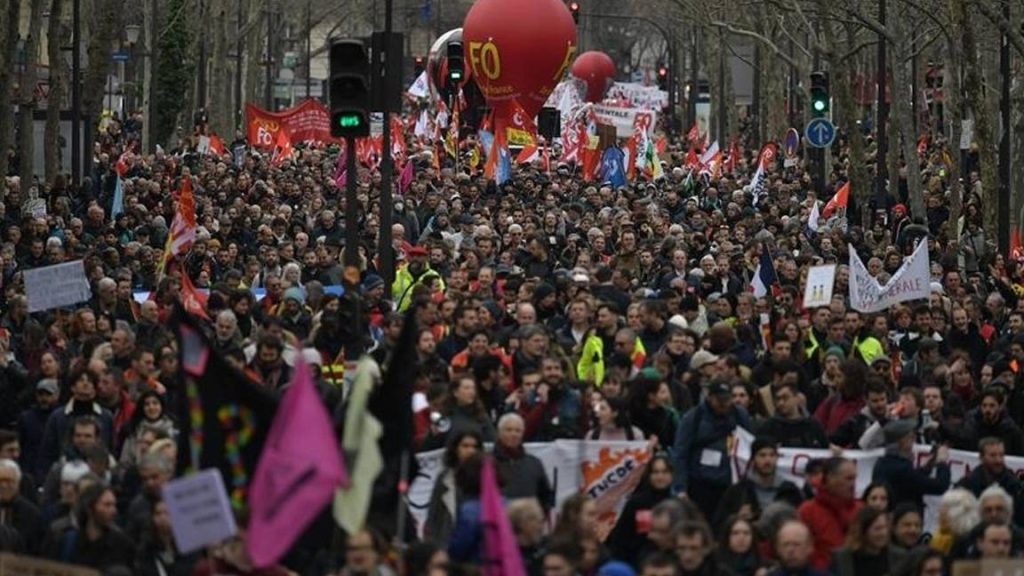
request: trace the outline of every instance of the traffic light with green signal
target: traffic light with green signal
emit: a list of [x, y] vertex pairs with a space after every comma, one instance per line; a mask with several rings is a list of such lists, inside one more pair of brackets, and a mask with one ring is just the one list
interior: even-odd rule
[[370, 74], [368, 55], [363, 41], [352, 39], [343, 39], [332, 42], [329, 52], [329, 92], [331, 127], [331, 135], [337, 138], [348, 137], [365, 137], [369, 135]]
[[811, 112], [814, 117], [828, 117], [830, 112], [829, 73], [824, 71], [816, 71], [811, 73], [810, 78], [810, 94]]

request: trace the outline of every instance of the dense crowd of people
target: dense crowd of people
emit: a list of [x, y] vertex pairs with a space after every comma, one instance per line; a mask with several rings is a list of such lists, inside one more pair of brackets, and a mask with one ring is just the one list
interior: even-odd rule
[[[745, 150], [734, 172], [715, 177], [685, 170], [686, 143], [670, 140], [663, 178], [618, 188], [583, 180], [575, 165], [523, 165], [499, 188], [466, 161], [457, 170], [441, 149], [409, 139], [415, 179], [394, 201], [392, 236], [398, 269], [389, 291], [378, 257], [380, 172], [364, 165], [358, 173], [360, 286], [366, 331], [356, 335], [385, 366], [408, 314], [417, 318], [414, 450], [444, 449], [443, 467], [432, 490], [421, 540], [396, 551], [394, 526], [372, 522], [355, 535], [316, 523], [323, 546], [301, 540], [279, 567], [254, 568], [245, 551], [245, 510], [238, 511], [240, 535], [199, 555], [178, 552], [160, 487], [176, 475], [179, 346], [166, 325], [182, 287], [180, 273], [209, 294], [206, 309], [215, 349], [244, 374], [277, 395], [288, 387], [296, 361], [319, 366], [319, 389], [332, 414], [344, 404], [352, 320], [334, 288], [342, 283], [346, 201], [335, 180], [336, 147], [300, 146], [283, 162], [236, 139], [224, 156], [197, 154], [195, 138], [155, 154], [124, 154], [139, 124], [112, 119], [101, 131], [87, 177], [76, 187], [63, 178], [26, 189], [15, 176], [5, 179], [0, 217], [3, 298], [0, 325], [0, 549], [99, 569], [106, 574], [458, 574], [479, 571], [481, 559], [480, 491], [484, 458], [493, 458], [524, 564], [529, 575], [946, 575], [955, 559], [1016, 557], [1024, 553], [1022, 486], [1004, 456], [1023, 456], [1024, 266], [996, 250], [981, 226], [980, 183], [971, 171], [960, 222], [950, 221], [951, 187], [942, 170], [941, 137], [924, 153], [927, 215], [908, 215], [905, 182], [896, 178], [863, 227], [854, 208], [812, 232], [806, 226], [817, 197], [804, 167], [772, 167], [759, 203], [750, 187], [757, 147]], [[544, 466], [523, 444], [559, 439], [647, 441], [653, 456], [610, 533], [601, 540], [591, 500], [581, 494], [559, 504]], [[912, 251], [916, 239], [930, 243], [931, 297], [867, 315], [848, 307], [847, 245], [858, 251], [871, 276], [884, 283]], [[29, 314], [23, 279], [24, 270], [82, 259], [94, 296], [80, 305]], [[198, 234], [176, 271], [162, 276], [160, 263], [184, 179], [195, 187]], [[801, 306], [807, 269], [823, 262], [838, 264], [831, 305], [808, 309]], [[786, 480], [776, 470], [780, 447], [831, 449], [834, 457], [808, 462], [802, 485]], [[856, 493], [857, 468], [843, 451], [884, 448], [867, 491]], [[749, 467], [736, 481], [729, 456], [739, 427], [755, 435]], [[771, 253], [779, 284], [763, 298], [749, 288], [763, 250]], [[977, 451], [981, 464], [953, 486], [949, 449]], [[923, 496], [941, 495], [938, 528], [924, 535]], [[828, 194], [847, 178], [848, 149], [840, 137]], [[915, 442], [936, 447], [921, 467], [911, 458]], [[123, 189], [123, 209], [112, 217], [117, 186]]]

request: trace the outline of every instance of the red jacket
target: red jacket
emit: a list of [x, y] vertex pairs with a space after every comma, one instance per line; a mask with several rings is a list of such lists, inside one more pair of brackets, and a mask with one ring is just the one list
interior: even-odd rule
[[814, 413], [814, 417], [822, 426], [827, 436], [832, 435], [842, 423], [855, 416], [864, 407], [864, 399], [860, 397], [852, 399], [846, 399], [841, 394], [835, 393], [826, 398], [818, 407]]
[[812, 566], [823, 571], [829, 568], [834, 550], [843, 546], [849, 525], [863, 504], [859, 500], [836, 497], [826, 490], [820, 489], [813, 499], [803, 502], [798, 510], [799, 517], [808, 527], [814, 538], [814, 550], [811, 560]]

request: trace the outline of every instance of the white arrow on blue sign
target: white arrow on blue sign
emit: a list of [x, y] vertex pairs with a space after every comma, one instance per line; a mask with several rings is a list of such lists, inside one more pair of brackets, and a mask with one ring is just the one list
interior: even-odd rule
[[815, 118], [808, 123], [805, 130], [805, 136], [812, 147], [821, 148], [825, 148], [831, 146], [836, 136], [836, 128], [828, 118]]

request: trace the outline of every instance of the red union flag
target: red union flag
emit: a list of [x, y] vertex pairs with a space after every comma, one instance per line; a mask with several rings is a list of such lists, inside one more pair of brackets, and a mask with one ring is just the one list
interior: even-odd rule
[[267, 111], [251, 103], [246, 105], [247, 138], [251, 146], [271, 151], [278, 143], [278, 133], [282, 131], [288, 135], [292, 144], [309, 141], [322, 142], [339, 142], [330, 135], [330, 114], [326, 107], [317, 100], [309, 99], [289, 109], [278, 112]]

